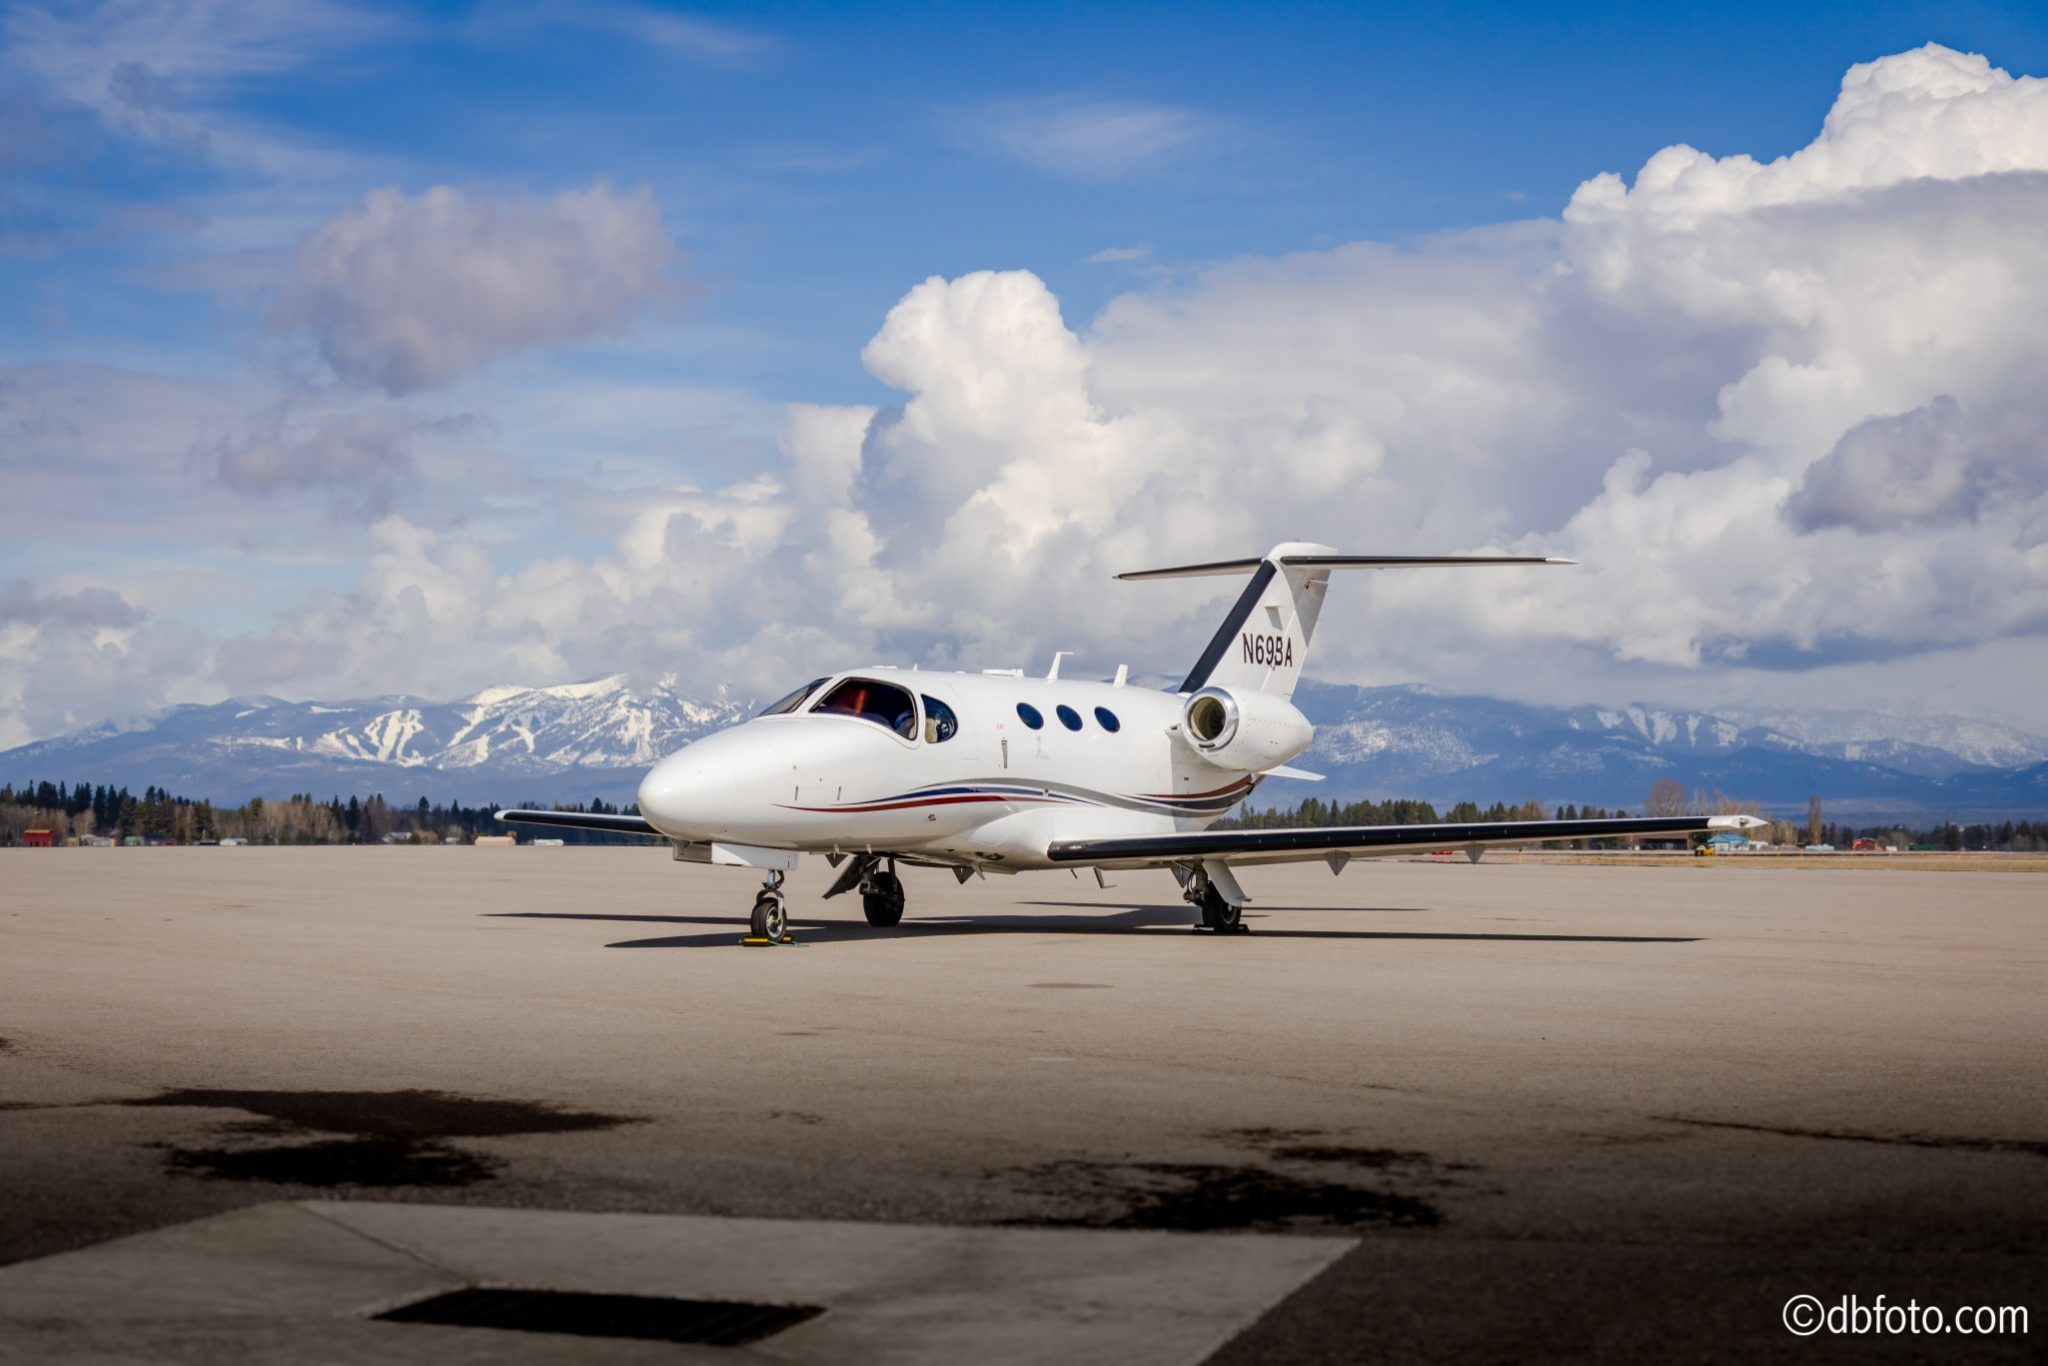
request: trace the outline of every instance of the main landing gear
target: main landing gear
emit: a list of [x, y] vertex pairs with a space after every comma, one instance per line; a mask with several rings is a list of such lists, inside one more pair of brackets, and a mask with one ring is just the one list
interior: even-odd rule
[[1242, 921], [1242, 893], [1225, 867], [1221, 880], [1227, 880], [1236, 897], [1229, 896], [1204, 866], [1197, 865], [1184, 870], [1178, 867], [1174, 870], [1181, 880], [1184, 899], [1197, 908], [1200, 921], [1196, 932], [1206, 931], [1221, 934], [1246, 934], [1250, 930]]
[[873, 927], [885, 928], [899, 926], [904, 913], [906, 897], [900, 878], [892, 871], [878, 867], [870, 872], [861, 885], [863, 907], [866, 920]]
[[894, 861], [886, 855], [868, 853], [852, 856], [823, 895], [827, 899], [858, 889], [861, 894], [865, 918], [870, 925], [879, 928], [891, 928], [900, 924], [905, 910], [906, 898], [903, 886], [894, 869]]
[[787, 916], [786, 901], [782, 890], [785, 874], [778, 869], [770, 871], [765, 884], [756, 897], [752, 910], [750, 927], [752, 940], [775, 944], [792, 942], [787, 934]]

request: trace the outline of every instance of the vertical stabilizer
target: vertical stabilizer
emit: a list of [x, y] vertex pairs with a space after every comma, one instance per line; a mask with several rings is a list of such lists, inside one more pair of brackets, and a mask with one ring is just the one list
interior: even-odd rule
[[1572, 560], [1538, 556], [1466, 555], [1458, 556], [1341, 554], [1326, 546], [1308, 543], [1282, 543], [1259, 559], [1228, 560], [1120, 573], [1115, 577], [1125, 581], [1251, 573], [1251, 579], [1179, 690], [1188, 694], [1210, 685], [1245, 691], [1259, 691], [1289, 699], [1299, 682], [1332, 569], [1401, 569], [1571, 565]]
[[1329, 568], [1284, 562], [1284, 557], [1335, 554], [1331, 548], [1308, 543], [1283, 543], [1258, 562], [1252, 577], [1179, 690], [1186, 694], [1211, 685], [1290, 697], [1297, 686], [1328, 585]]

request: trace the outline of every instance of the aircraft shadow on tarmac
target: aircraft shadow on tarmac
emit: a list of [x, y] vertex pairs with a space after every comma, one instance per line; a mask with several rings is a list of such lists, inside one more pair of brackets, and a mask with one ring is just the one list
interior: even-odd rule
[[[790, 919], [789, 926], [801, 943], [823, 943], [964, 934], [1150, 934], [1192, 932], [1188, 909], [1175, 906], [1130, 906], [1114, 908], [1097, 903], [1038, 902], [1115, 911], [1111, 914], [1059, 918], [1000, 915], [926, 917], [884, 929], [853, 920]], [[1280, 938], [1562, 943], [1668, 944], [1699, 942], [1697, 936], [1601, 935], [1270, 928], [1255, 928], [1254, 937]], [[633, 923], [721, 926], [719, 933], [675, 935], [613, 942], [607, 948], [685, 948], [735, 945], [734, 931], [744, 934], [746, 922], [733, 917], [605, 914], [568, 912], [485, 912], [490, 917]], [[1421, 908], [1358, 908], [1368, 911], [1413, 911]]]

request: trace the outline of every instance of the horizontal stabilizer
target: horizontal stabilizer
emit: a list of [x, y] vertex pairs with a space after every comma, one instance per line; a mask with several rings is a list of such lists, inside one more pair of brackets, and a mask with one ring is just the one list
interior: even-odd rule
[[1257, 557], [1166, 568], [1123, 572], [1114, 576], [1117, 580], [1126, 581], [1243, 573], [1256, 569], [1264, 561]]
[[1284, 765], [1262, 771], [1262, 777], [1277, 778], [1316, 782], [1325, 781], [1325, 775]]
[[[1550, 565], [1572, 565], [1577, 561], [1558, 557], [1469, 556], [1374, 556], [1331, 554], [1283, 554], [1269, 558], [1278, 565], [1311, 569], [1360, 569]], [[1253, 571], [1268, 559], [1254, 556], [1248, 558], [1120, 573], [1115, 576], [1119, 581], [1130, 581], [1242, 573]]]

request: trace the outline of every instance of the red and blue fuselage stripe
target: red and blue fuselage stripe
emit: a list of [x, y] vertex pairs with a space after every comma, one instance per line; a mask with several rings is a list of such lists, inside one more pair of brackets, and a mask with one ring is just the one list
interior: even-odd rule
[[1108, 794], [1065, 785], [1043, 784], [995, 783], [933, 786], [861, 801], [818, 804], [780, 804], [784, 809], [835, 814], [896, 810], [918, 807], [986, 803], [1107, 805], [1168, 810], [1195, 814], [1220, 813], [1234, 805], [1254, 787], [1256, 779], [1249, 776], [1223, 788], [1196, 794]]

